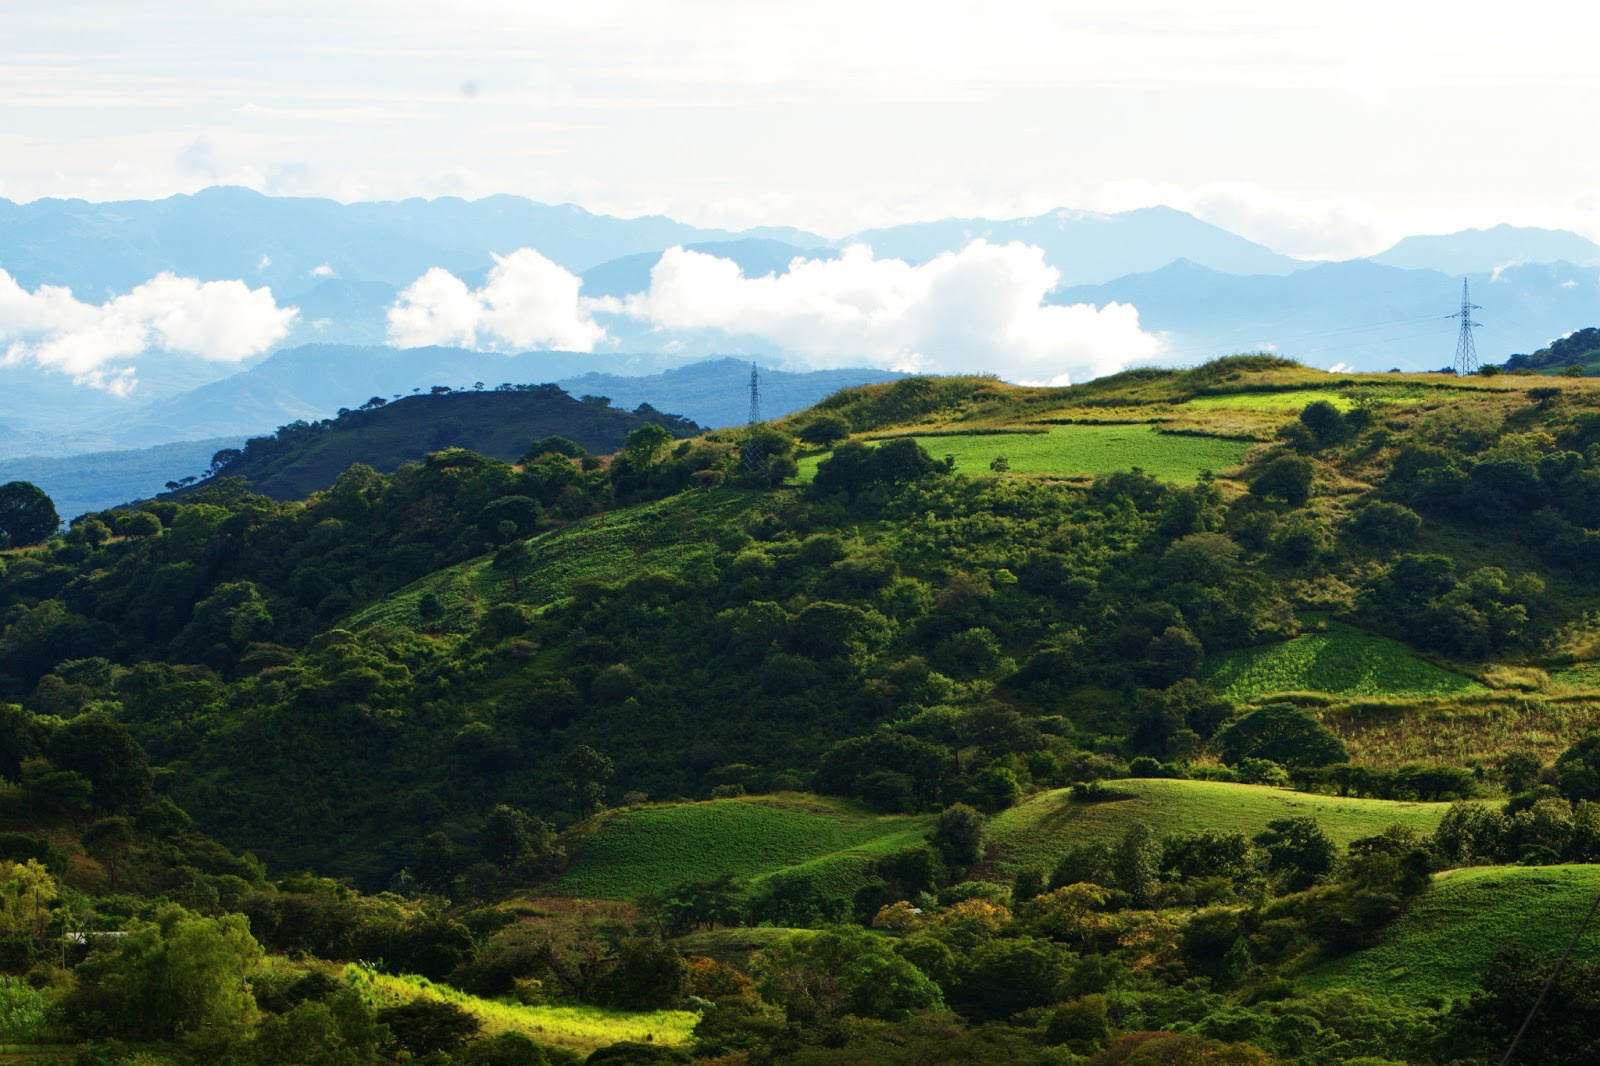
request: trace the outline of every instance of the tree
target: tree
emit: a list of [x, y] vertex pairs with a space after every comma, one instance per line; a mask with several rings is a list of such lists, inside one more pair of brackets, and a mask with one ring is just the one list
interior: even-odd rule
[[1296, 817], [1270, 821], [1265, 832], [1255, 836], [1254, 841], [1266, 850], [1268, 871], [1282, 876], [1287, 890], [1298, 891], [1308, 887], [1318, 878], [1332, 870], [1337, 851], [1334, 844], [1312, 817]]
[[664, 428], [652, 422], [632, 430], [627, 436], [624, 450], [624, 454], [630, 466], [637, 471], [644, 471], [654, 464], [662, 448], [672, 441], [671, 434]]
[[520, 596], [520, 578], [532, 564], [534, 557], [533, 548], [526, 540], [508, 543], [495, 554], [492, 565], [497, 569], [505, 571], [511, 576], [513, 584], [513, 594]]
[[7, 544], [14, 547], [27, 546], [40, 543], [59, 528], [61, 521], [52, 500], [37, 486], [29, 482], [13, 481], [0, 486], [0, 545]]
[[849, 436], [851, 430], [848, 422], [837, 416], [825, 415], [815, 419], [801, 430], [798, 435], [801, 442], [821, 446], [828, 446]]
[[579, 745], [568, 752], [561, 762], [561, 772], [567, 780], [572, 796], [574, 805], [580, 816], [586, 818], [594, 814], [602, 805], [607, 781], [614, 772], [614, 764], [611, 759], [588, 745]]
[[1314, 470], [1312, 463], [1303, 457], [1295, 456], [1282, 456], [1266, 464], [1250, 485], [1250, 494], [1261, 499], [1278, 499], [1292, 507], [1302, 506], [1309, 500]]
[[1300, 413], [1300, 422], [1311, 432], [1319, 446], [1327, 446], [1340, 443], [1349, 438], [1351, 434], [1351, 429], [1344, 416], [1334, 404], [1325, 400], [1318, 400], [1306, 406]]
[[1600, 734], [1591, 734], [1576, 742], [1562, 753], [1555, 762], [1555, 769], [1560, 790], [1568, 799], [1575, 800], [1583, 799], [1594, 800], [1600, 799]]
[[422, 1057], [431, 1053], [449, 1051], [477, 1032], [482, 1027], [477, 1017], [454, 1003], [442, 1000], [419, 998], [407, 1003], [377, 1011], [377, 1022], [388, 1027], [393, 1040], [412, 1055]]
[[941, 813], [937, 820], [930, 840], [948, 863], [959, 866], [967, 866], [979, 861], [983, 854], [986, 832], [983, 816], [976, 809], [958, 802]]
[[247, 980], [265, 958], [262, 949], [249, 932], [248, 921], [242, 914], [232, 914], [216, 919], [199, 916], [171, 903], [162, 907], [151, 922], [136, 925], [122, 939], [115, 953], [92, 957], [78, 968], [80, 976], [106, 993], [125, 1032], [168, 1041], [181, 1038], [226, 1039], [248, 1033], [258, 1014]]
[[147, 754], [125, 727], [105, 713], [97, 711], [73, 719], [56, 730], [49, 740], [47, 749], [50, 760], [60, 769], [80, 773], [93, 784], [93, 800], [96, 809], [105, 813], [137, 809], [149, 795], [152, 777]]
[[1268, 704], [1249, 714], [1218, 735], [1222, 760], [1232, 767], [1247, 758], [1266, 759], [1286, 767], [1317, 767], [1348, 761], [1348, 753], [1342, 740], [1307, 711], [1284, 704]]

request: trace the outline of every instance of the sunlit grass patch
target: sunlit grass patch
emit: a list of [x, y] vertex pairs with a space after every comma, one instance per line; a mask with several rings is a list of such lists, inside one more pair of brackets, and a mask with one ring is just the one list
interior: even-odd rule
[[520, 1033], [539, 1043], [586, 1052], [621, 1041], [652, 1042], [671, 1046], [687, 1044], [700, 1015], [689, 1011], [620, 1011], [580, 1005], [524, 1005], [502, 1000], [487, 1000], [415, 975], [398, 976], [383, 974], [361, 966], [346, 966], [345, 979], [379, 1008], [424, 998], [453, 1003], [477, 1017], [487, 1036], [509, 1031]]

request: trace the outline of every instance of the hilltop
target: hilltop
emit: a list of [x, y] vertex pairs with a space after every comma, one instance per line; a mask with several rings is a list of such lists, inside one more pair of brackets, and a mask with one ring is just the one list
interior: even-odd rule
[[383, 473], [448, 448], [463, 448], [507, 463], [521, 457], [536, 440], [561, 437], [592, 453], [607, 454], [621, 449], [629, 433], [643, 425], [661, 425], [674, 438], [698, 433], [699, 427], [689, 420], [662, 413], [643, 403], [633, 413], [612, 407], [607, 397], [576, 399], [554, 384], [456, 392], [445, 388], [388, 402], [376, 396], [356, 410], [342, 410], [337, 418], [314, 424], [293, 422], [269, 438], [250, 438], [241, 450], [219, 453], [211, 476], [243, 479], [253, 490], [275, 499], [301, 499], [329, 486], [352, 465], [363, 464]]

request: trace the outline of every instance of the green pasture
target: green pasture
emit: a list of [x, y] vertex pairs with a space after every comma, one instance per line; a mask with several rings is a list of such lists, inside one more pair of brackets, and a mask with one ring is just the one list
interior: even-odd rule
[[827, 888], [851, 889], [864, 882], [867, 863], [873, 857], [919, 843], [932, 826], [931, 816], [879, 815], [838, 800], [797, 794], [658, 805], [615, 811], [604, 816], [593, 834], [574, 848], [572, 865], [551, 887], [558, 894], [605, 899], [639, 899], [687, 880], [712, 879], [731, 872], [751, 881], [780, 872], [804, 875]]
[[425, 592], [434, 592], [444, 605], [446, 626], [472, 620], [477, 610], [511, 598], [540, 608], [567, 594], [574, 583], [585, 578], [616, 580], [653, 569], [676, 570], [711, 548], [716, 532], [764, 496], [732, 488], [704, 492], [688, 492], [651, 503], [598, 515], [547, 531], [531, 539], [533, 559], [520, 580], [520, 595], [513, 595], [510, 576], [493, 565], [493, 555], [483, 556], [435, 573], [356, 613], [344, 626], [354, 629], [383, 624], [423, 627], [416, 605]]
[[525, 1005], [505, 1000], [487, 1000], [417, 976], [392, 976], [352, 964], [345, 969], [345, 980], [380, 1007], [427, 999], [453, 1003], [477, 1017], [486, 1036], [509, 1031], [521, 1033], [536, 1042], [584, 1053], [621, 1041], [651, 1042], [672, 1046], [687, 1044], [700, 1015], [689, 1011], [621, 1011], [581, 1005]]
[[1404, 644], [1338, 623], [1330, 623], [1325, 632], [1311, 632], [1284, 642], [1221, 653], [1207, 660], [1201, 678], [1231, 701], [1255, 701], [1276, 692], [1320, 692], [1347, 697], [1410, 696], [1436, 697], [1488, 691], [1474, 680], [1419, 659]]
[[[1436, 876], [1433, 886], [1385, 931], [1378, 946], [1320, 965], [1301, 977], [1311, 988], [1361, 987], [1369, 992], [1413, 996], [1463, 997], [1474, 991], [1489, 959], [1501, 948], [1517, 940], [1554, 963], [1600, 889], [1600, 865], [1567, 865], [1544, 867], [1481, 867], [1453, 870]], [[1600, 960], [1600, 941], [1592, 930], [1574, 949], [1574, 958]]]
[[1087, 843], [1113, 844], [1132, 824], [1146, 825], [1156, 837], [1193, 834], [1206, 830], [1257, 835], [1274, 819], [1311, 816], [1340, 847], [1355, 839], [1373, 835], [1396, 823], [1431, 833], [1450, 806], [1446, 803], [1423, 803], [1337, 797], [1263, 786], [1208, 781], [1137, 779], [1106, 782], [1108, 788], [1124, 797], [1095, 803], [1074, 801], [1068, 788], [1042, 793], [995, 817], [990, 826], [991, 837], [1000, 849], [998, 864], [1007, 875], [1022, 867], [1053, 868], [1069, 848]]
[[[1043, 432], [916, 436], [917, 442], [935, 458], [954, 457], [956, 472], [969, 475], [988, 474], [995, 459], [1002, 456], [1009, 462], [1009, 473], [1091, 477], [1136, 468], [1163, 480], [1179, 483], [1195, 482], [1203, 470], [1220, 471], [1238, 466], [1251, 442], [1208, 436], [1160, 433], [1153, 424], [1134, 424], [1057, 426]], [[809, 483], [824, 455], [814, 455], [800, 459], [800, 481]]]

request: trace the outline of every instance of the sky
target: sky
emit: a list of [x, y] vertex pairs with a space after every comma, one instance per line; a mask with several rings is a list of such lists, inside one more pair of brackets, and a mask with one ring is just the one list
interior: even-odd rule
[[659, 213], [706, 226], [795, 225], [835, 238], [866, 227], [956, 215], [1015, 218], [1060, 207], [1104, 211], [1167, 203], [1293, 256], [1336, 259], [1377, 252], [1403, 235], [1506, 223], [1566, 228], [1600, 239], [1600, 148], [1587, 133], [1600, 75], [1590, 55], [1600, 13], [1575, 4], [1190, 2], [918, 3], [825, 0], [783, 5], [720, 0], [541, 2], [537, 0], [278, 0], [0, 3], [0, 197], [156, 198], [226, 182], [273, 193], [353, 200], [509, 193], [621, 215]]

